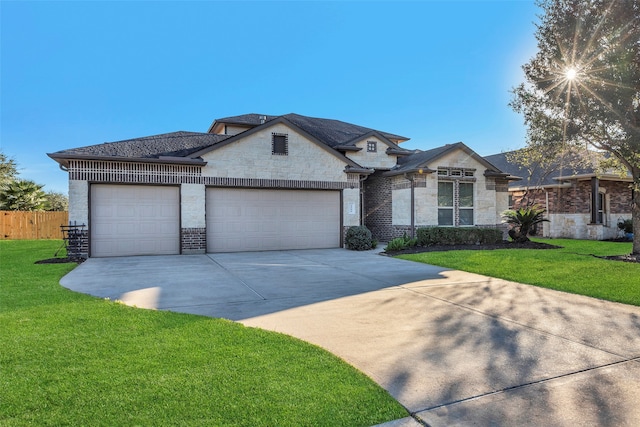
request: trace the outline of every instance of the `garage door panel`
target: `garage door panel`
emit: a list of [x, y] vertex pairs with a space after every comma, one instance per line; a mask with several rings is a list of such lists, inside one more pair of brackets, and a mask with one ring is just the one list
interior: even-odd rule
[[338, 191], [278, 190], [210, 188], [207, 192], [206, 208], [207, 226], [207, 248], [209, 252], [226, 252], [340, 247], [340, 195]]
[[115, 256], [161, 254], [176, 254], [180, 253], [179, 194], [178, 187], [94, 184], [91, 188], [91, 256]]

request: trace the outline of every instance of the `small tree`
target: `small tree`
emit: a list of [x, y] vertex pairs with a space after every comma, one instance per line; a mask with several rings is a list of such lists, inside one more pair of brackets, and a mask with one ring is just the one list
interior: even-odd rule
[[14, 180], [18, 173], [17, 170], [17, 166], [14, 159], [10, 158], [0, 151], [0, 186], [8, 183]]
[[27, 211], [33, 211], [44, 210], [46, 203], [46, 198], [45, 194], [42, 190], [43, 185], [36, 184], [33, 180], [15, 180], [4, 184], [0, 190], [0, 208], [4, 210]]
[[522, 208], [515, 210], [510, 210], [506, 211], [502, 214], [503, 222], [514, 226], [509, 231], [509, 236], [516, 242], [520, 243], [529, 241], [528, 236], [533, 229], [535, 225], [549, 220], [544, 217], [545, 210], [532, 205], [531, 207]]
[[46, 201], [45, 204], [45, 210], [50, 211], [67, 211], [69, 202], [68, 203], [68, 198], [65, 194], [57, 192], [50, 191], [45, 194]]

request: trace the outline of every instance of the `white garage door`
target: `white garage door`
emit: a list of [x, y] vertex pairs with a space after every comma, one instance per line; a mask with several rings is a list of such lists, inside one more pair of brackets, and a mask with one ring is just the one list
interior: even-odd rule
[[224, 252], [327, 248], [340, 247], [340, 193], [336, 191], [280, 190], [247, 189], [208, 188], [206, 196], [207, 252]]
[[179, 201], [179, 187], [93, 184], [91, 188], [91, 256], [98, 257], [140, 255], [180, 254]]

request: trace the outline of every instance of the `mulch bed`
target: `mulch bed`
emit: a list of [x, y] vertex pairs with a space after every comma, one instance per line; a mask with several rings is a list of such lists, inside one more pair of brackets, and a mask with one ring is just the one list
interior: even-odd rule
[[630, 255], [610, 256], [597, 256], [595, 257], [610, 260], [628, 262], [636, 263], [640, 263], [640, 254], [628, 254]]
[[427, 252], [444, 251], [467, 250], [485, 250], [508, 249], [557, 249], [561, 248], [560, 246], [552, 245], [544, 243], [531, 241], [522, 243], [510, 242], [506, 242], [491, 244], [456, 245], [443, 245], [417, 246], [398, 251], [391, 251], [381, 253], [385, 255], [393, 256], [401, 254], [410, 254]]
[[[495, 244], [461, 245], [447, 245], [417, 246], [398, 251], [381, 252], [381, 255], [392, 256], [403, 254], [411, 254], [427, 252], [465, 250], [485, 250], [508, 249], [558, 249], [562, 247], [544, 243], [531, 241], [523, 243], [505, 242]], [[640, 254], [630, 255], [610, 256], [593, 256], [598, 258], [616, 261], [640, 263]]]
[[83, 258], [73, 258], [67, 257], [61, 258], [52, 258], [36, 261], [35, 264], [49, 264], [70, 263], [75, 263], [79, 264], [85, 261], [85, 259]]

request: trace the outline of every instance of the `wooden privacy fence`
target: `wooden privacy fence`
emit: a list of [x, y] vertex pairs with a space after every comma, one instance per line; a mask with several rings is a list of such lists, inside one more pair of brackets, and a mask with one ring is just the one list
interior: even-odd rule
[[61, 225], [68, 225], [68, 212], [52, 211], [0, 211], [0, 239], [13, 239], [17, 240], [24, 239], [62, 239]]

